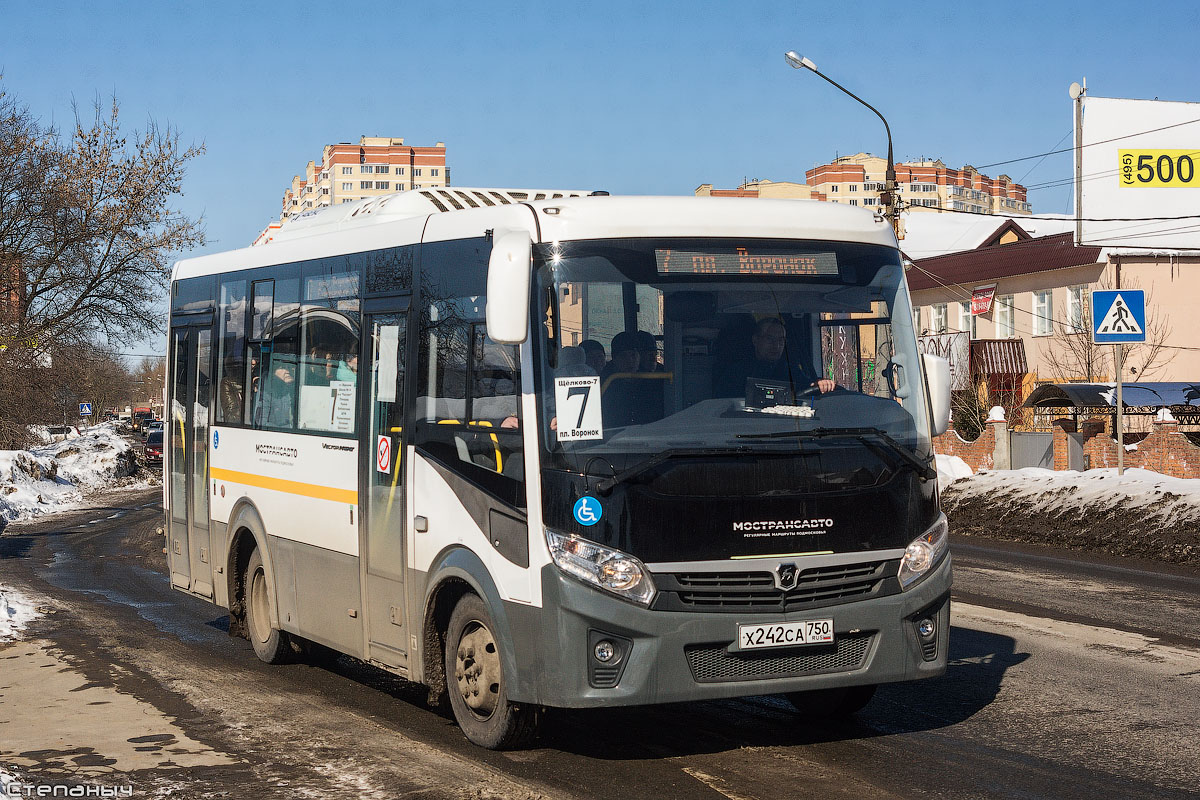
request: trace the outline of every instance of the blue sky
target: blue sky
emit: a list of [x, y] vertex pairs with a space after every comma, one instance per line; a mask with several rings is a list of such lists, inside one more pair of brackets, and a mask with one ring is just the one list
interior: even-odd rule
[[[192, 164], [180, 206], [206, 218], [210, 252], [244, 246], [279, 212], [282, 191], [325, 144], [370, 135], [401, 136], [414, 145], [445, 141], [452, 182], [458, 185], [566, 187], [638, 194], [690, 194], [701, 182], [730, 187], [749, 177], [802, 181], [804, 170], [839, 153], [887, 152], [882, 126], [875, 117], [814, 75], [787, 67], [782, 53], [793, 48], [881, 110], [891, 123], [897, 160], [927, 156], [978, 166], [1051, 150], [1071, 128], [1070, 82], [1086, 77], [1092, 96], [1198, 100], [1200, 3], [1026, 2], [983, 3], [687, 2], [378, 3], [343, 10], [335, 3], [153, 2], [24, 3], [0, 0], [0, 66], [4, 87], [44, 119], [69, 123], [72, 103], [117, 95], [126, 127], [140, 127], [149, 118], [178, 127], [186, 141], [204, 142], [208, 152]], [[1071, 175], [1070, 156], [984, 169], [1032, 184]], [[1070, 210], [1069, 186], [1030, 192], [1036, 213]]]

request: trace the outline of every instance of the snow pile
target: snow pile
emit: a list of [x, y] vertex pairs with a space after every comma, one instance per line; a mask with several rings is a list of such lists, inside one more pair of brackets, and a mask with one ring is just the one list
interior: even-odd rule
[[1141, 469], [1127, 469], [1122, 477], [1113, 469], [1097, 469], [1080, 472], [1027, 468], [1018, 470], [986, 471], [954, 482], [941, 497], [956, 532], [1071, 547], [1183, 563], [1200, 563], [1200, 479], [1180, 479]]
[[936, 460], [937, 478], [939, 491], [944, 491], [953, 481], [972, 476], [973, 472], [970, 466], [960, 457], [939, 453], [935, 455]]
[[24, 629], [27, 624], [38, 615], [33, 602], [17, 591], [0, 584], [0, 642], [17, 638], [17, 634]]
[[112, 485], [115, 480], [135, 473], [137, 469], [136, 455], [130, 444], [118, 434], [110, 423], [91, 428], [80, 436], [22, 451], [0, 450], [0, 528], [11, 521], [63, 510], [79, 503], [84, 491], [100, 489]]

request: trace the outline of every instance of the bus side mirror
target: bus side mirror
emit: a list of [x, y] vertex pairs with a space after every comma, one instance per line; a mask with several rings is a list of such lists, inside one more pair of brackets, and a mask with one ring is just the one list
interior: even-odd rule
[[951, 413], [950, 367], [948, 359], [930, 354], [923, 354], [922, 357], [932, 413], [931, 425], [933, 436], [941, 435], [948, 430]]
[[519, 344], [526, 339], [529, 322], [530, 288], [532, 245], [529, 233], [521, 230], [494, 234], [493, 247], [489, 260], [485, 314], [488, 338], [499, 344]]

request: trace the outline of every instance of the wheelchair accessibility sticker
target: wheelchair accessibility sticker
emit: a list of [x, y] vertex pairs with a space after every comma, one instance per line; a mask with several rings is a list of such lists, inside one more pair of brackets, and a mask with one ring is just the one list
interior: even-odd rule
[[584, 496], [579, 499], [574, 506], [573, 513], [576, 520], [583, 526], [590, 526], [599, 522], [602, 516], [602, 508], [598, 500], [589, 496]]

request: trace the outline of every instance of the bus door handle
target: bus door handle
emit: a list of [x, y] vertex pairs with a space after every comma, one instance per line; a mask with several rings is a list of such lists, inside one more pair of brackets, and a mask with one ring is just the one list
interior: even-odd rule
[[418, 532], [426, 532], [428, 529], [428, 519], [424, 516], [418, 515], [414, 517], [414, 529]]

